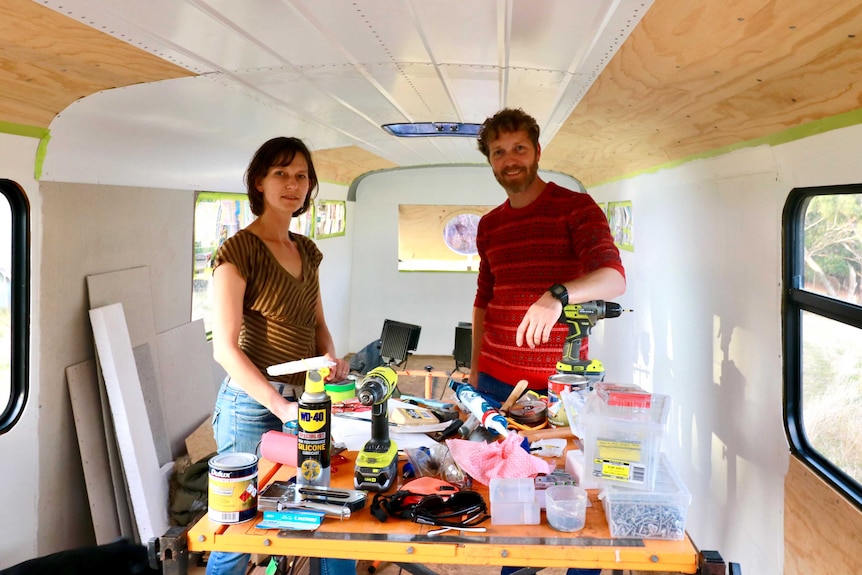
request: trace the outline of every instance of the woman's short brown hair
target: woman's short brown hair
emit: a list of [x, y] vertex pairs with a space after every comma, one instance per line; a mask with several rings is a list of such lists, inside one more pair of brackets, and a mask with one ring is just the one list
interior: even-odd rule
[[275, 137], [264, 143], [255, 153], [246, 171], [245, 179], [251, 212], [256, 216], [263, 214], [264, 204], [263, 193], [257, 189], [257, 183], [266, 176], [270, 168], [274, 166], [288, 166], [299, 153], [305, 156], [308, 166], [309, 191], [301, 208], [292, 214], [295, 217], [307, 212], [317, 194], [318, 180], [310, 152], [307, 147], [300, 139], [293, 137]]
[[490, 142], [499, 138], [500, 134], [522, 131], [527, 133], [536, 150], [538, 150], [540, 129], [535, 119], [519, 108], [515, 109], [507, 108], [486, 119], [480, 128], [478, 135], [478, 149], [489, 160], [489, 148]]

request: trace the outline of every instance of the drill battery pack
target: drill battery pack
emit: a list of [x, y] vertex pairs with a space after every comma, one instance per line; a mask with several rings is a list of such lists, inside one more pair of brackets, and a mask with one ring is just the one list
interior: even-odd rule
[[354, 485], [356, 489], [377, 492], [383, 492], [389, 489], [397, 475], [398, 455], [398, 447], [393, 440], [389, 445], [389, 449], [384, 453], [377, 453], [365, 450], [359, 451], [355, 464], [355, 470]]

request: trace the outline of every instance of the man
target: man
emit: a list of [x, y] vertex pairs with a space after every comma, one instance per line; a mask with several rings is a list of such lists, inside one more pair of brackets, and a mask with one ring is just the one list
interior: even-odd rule
[[544, 181], [538, 176], [538, 163], [540, 158], [539, 129], [535, 119], [519, 109], [504, 109], [486, 120], [479, 132], [478, 147], [489, 161], [496, 179], [506, 192], [508, 200], [484, 216], [477, 227], [477, 248], [481, 258], [473, 316], [473, 341], [470, 382], [476, 388], [501, 401], [506, 399], [517, 380], [527, 379], [529, 389], [546, 392], [548, 380], [561, 356], [567, 327], [558, 322], [563, 305], [599, 299], [610, 300], [624, 293], [626, 285], [624, 270], [604, 214], [591, 197]]
[[[548, 380], [561, 356], [567, 327], [557, 322], [567, 302], [578, 303], [598, 299], [609, 300], [624, 293], [626, 285], [624, 270], [604, 214], [591, 197], [544, 181], [538, 175], [538, 163], [540, 158], [539, 129], [535, 119], [519, 109], [505, 109], [484, 121], [479, 133], [478, 146], [490, 163], [495, 177], [506, 192], [508, 200], [481, 218], [477, 233], [477, 245], [480, 261], [473, 315], [473, 335], [470, 384], [503, 403], [519, 380], [527, 379], [529, 388], [546, 394]], [[568, 569], [568, 575], [598, 575], [600, 570]], [[516, 571], [518, 567], [503, 567], [502, 575]], [[585, 341], [581, 350], [582, 358], [587, 358]]]

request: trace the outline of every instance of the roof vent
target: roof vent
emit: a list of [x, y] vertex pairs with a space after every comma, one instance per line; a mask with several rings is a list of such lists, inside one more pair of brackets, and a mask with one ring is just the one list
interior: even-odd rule
[[477, 137], [481, 124], [449, 122], [426, 122], [424, 123], [399, 123], [382, 125], [382, 128], [390, 134], [399, 137], [435, 137], [439, 136], [462, 137]]

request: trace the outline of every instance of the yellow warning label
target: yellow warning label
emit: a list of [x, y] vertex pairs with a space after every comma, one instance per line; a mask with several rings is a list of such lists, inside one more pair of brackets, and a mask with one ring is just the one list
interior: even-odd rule
[[307, 431], [318, 431], [326, 425], [327, 421], [327, 412], [324, 408], [319, 410], [301, 410], [298, 415], [298, 425], [300, 430]]
[[597, 454], [599, 459], [611, 459], [620, 461], [637, 462], [641, 462], [641, 443], [633, 441], [619, 441], [598, 439], [596, 443], [597, 447]]
[[629, 477], [629, 466], [623, 463], [618, 464], [610, 462], [603, 462], [602, 464], [601, 473], [603, 477], [607, 477], [623, 479], [627, 480]]

